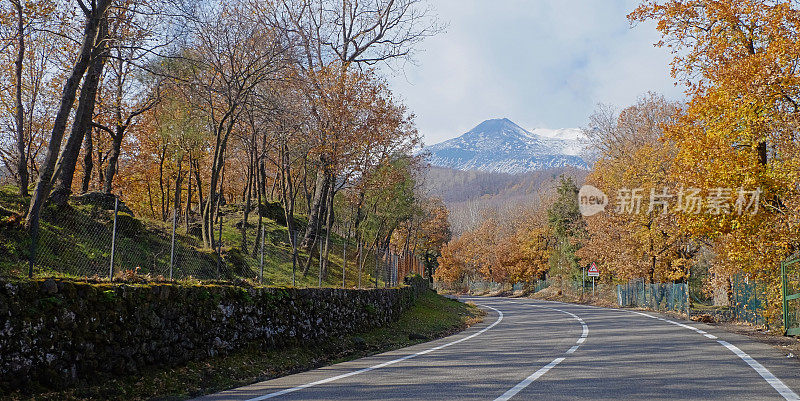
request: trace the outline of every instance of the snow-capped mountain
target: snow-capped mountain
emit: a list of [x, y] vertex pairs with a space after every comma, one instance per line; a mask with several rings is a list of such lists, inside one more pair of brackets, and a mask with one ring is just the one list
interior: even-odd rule
[[431, 154], [430, 161], [432, 165], [452, 168], [460, 170], [477, 170], [510, 173], [515, 173], [569, 166], [587, 169], [587, 164], [580, 155], [584, 137], [579, 129], [538, 129], [527, 131], [508, 119], [488, 119], [461, 136], [427, 147]]

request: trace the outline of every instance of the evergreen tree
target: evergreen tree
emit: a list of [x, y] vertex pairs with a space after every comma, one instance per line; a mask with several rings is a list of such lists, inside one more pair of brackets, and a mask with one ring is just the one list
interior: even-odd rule
[[579, 210], [578, 201], [578, 187], [573, 179], [562, 175], [557, 190], [558, 195], [556, 200], [548, 210], [548, 223], [555, 241], [554, 246], [550, 254], [549, 262], [551, 275], [574, 279], [580, 279], [579, 261], [575, 254], [579, 247], [578, 239], [585, 233], [585, 223]]

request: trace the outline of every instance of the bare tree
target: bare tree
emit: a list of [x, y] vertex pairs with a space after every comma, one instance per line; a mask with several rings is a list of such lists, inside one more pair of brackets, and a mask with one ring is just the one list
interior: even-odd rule
[[[280, 27], [288, 41], [298, 47], [300, 68], [307, 72], [326, 66], [333, 62], [339, 63], [343, 73], [352, 66], [369, 65], [411, 56], [414, 48], [421, 41], [439, 31], [439, 26], [423, 0], [381, 0], [366, 2], [347, 0], [342, 1], [324, 0], [281, 0], [275, 7], [261, 14], [262, 18], [273, 26]], [[321, 220], [328, 215], [326, 201], [330, 196], [329, 192], [335, 181], [336, 172], [326, 168], [330, 161], [331, 156], [321, 152], [318, 161], [314, 189], [309, 214], [309, 222], [302, 243], [305, 248], [312, 247], [322, 225]], [[324, 125], [319, 112], [312, 107], [311, 111], [320, 125]], [[320, 85], [311, 81], [308, 87], [313, 92], [320, 92]], [[318, 131], [320, 143], [324, 146], [328, 139]]]
[[19, 194], [25, 197], [28, 193], [28, 185], [29, 177], [27, 167], [26, 136], [24, 130], [24, 116], [25, 112], [22, 99], [23, 91], [22, 82], [24, 55], [25, 57], [25, 19], [23, 6], [20, 0], [10, 0], [17, 13], [17, 57], [15, 61], [14, 76], [15, 80], [14, 84], [15, 88], [15, 111], [17, 158], [16, 172], [18, 177]]
[[195, 35], [195, 45], [187, 55], [194, 61], [195, 77], [191, 83], [202, 95], [203, 101], [201, 106], [210, 117], [214, 140], [208, 200], [204, 206], [202, 221], [205, 246], [214, 247], [213, 229], [212, 225], [215, 214], [214, 204], [220, 190], [220, 175], [224, 165], [228, 141], [243, 111], [243, 107], [259, 84], [274, 77], [276, 73], [285, 67], [288, 48], [273, 31], [252, 22], [243, 2], [231, 2], [220, 6], [220, 10], [206, 14], [199, 14], [193, 20]]

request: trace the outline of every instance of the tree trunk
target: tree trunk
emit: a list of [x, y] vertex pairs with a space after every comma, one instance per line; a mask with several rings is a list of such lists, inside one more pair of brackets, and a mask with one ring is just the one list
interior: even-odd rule
[[198, 203], [197, 212], [198, 216], [202, 216], [202, 208], [204, 203], [202, 182], [199, 167], [199, 163], [196, 159], [194, 162], [194, 168], [195, 180], [197, 189], [198, 197]]
[[58, 206], [66, 205], [71, 192], [74, 174], [82, 142], [85, 137], [90, 130], [94, 112], [97, 92], [106, 57], [103, 55], [105, 46], [105, 39], [107, 35], [107, 19], [103, 18], [98, 35], [97, 54], [93, 59], [86, 73], [82, 87], [71, 131], [68, 137], [56, 167], [54, 188], [51, 197], [51, 201]]
[[329, 174], [324, 170], [325, 158], [321, 157], [320, 168], [316, 174], [315, 188], [310, 210], [309, 211], [308, 225], [302, 242], [301, 243], [301, 248], [307, 248], [316, 241], [321, 224], [321, 220], [324, 216], [327, 193], [329, 186]]
[[207, 204], [205, 205], [202, 218], [203, 222], [203, 236], [204, 244], [213, 249], [214, 247], [214, 231], [213, 233], [215, 193], [219, 185], [221, 194], [221, 173], [224, 167], [224, 156], [226, 149], [228, 139], [233, 128], [233, 119], [232, 115], [236, 110], [231, 108], [219, 124], [215, 124], [215, 143], [210, 176], [209, 197]]
[[[295, 277], [298, 259], [298, 246], [296, 237], [294, 216], [295, 200], [294, 192], [296, 191], [292, 179], [288, 151], [288, 147], [284, 141], [280, 148], [280, 158], [281, 162], [279, 167], [280, 179], [280, 187], [285, 216], [287, 224], [288, 237], [292, 250], [292, 276], [293, 280], [292, 284], [295, 285]], [[262, 162], [262, 173], [266, 179]]]
[[167, 217], [168, 205], [165, 204], [165, 202], [168, 198], [168, 196], [165, 192], [164, 177], [164, 166], [167, 152], [166, 145], [163, 145], [159, 157], [159, 183], [161, 211], [161, 220], [166, 221]]
[[177, 173], [175, 181], [175, 187], [173, 197], [173, 213], [175, 214], [174, 218], [177, 219], [182, 204], [181, 200], [182, 188], [182, 165], [183, 157], [180, 157], [177, 162]]
[[103, 189], [105, 193], [110, 194], [112, 190], [113, 180], [116, 172], [118, 160], [121, 152], [121, 148], [125, 127], [123, 126], [118, 126], [112, 138], [112, 148], [105, 171]]
[[346, 279], [347, 257], [347, 249], [350, 238], [350, 227], [345, 223], [345, 239], [343, 244], [342, 263], [342, 288], [346, 288]]
[[101, 189], [104, 188], [105, 178], [104, 169], [103, 167], [105, 160], [102, 149], [98, 147], [96, 151], [97, 159], [97, 164], [96, 168], [97, 174], [97, 187]]
[[86, 130], [84, 141], [83, 175], [81, 187], [81, 194], [87, 193], [90, 185], [93, 167], [94, 167], [93, 158], [94, 149], [93, 148], [93, 139], [92, 137], [93, 129]]
[[[224, 177], [225, 169], [223, 163], [220, 173], [220, 177], [219, 190], [216, 205], [216, 215], [219, 221], [218, 239], [216, 243], [217, 257], [217, 279], [220, 279], [220, 275], [222, 263], [221, 251], [222, 243], [223, 218], [220, 212], [221, 204], [224, 194]], [[214, 221], [212, 218], [211, 222], [212, 232], [211, 231], [212, 246], [213, 248], [213, 225]]]
[[[276, 185], [279, 178], [279, 173], [280, 172], [276, 171], [276, 174], [273, 180], [270, 191], [270, 195], [269, 197], [270, 201], [274, 201]], [[266, 187], [266, 174], [262, 174], [264, 175], [264, 180], [263, 189], [267, 188]], [[262, 171], [263, 169], [263, 162], [262, 164]]]
[[263, 243], [264, 239], [262, 237], [263, 217], [261, 211], [261, 207], [264, 195], [263, 192], [265, 185], [263, 185], [266, 177], [261, 174], [263, 170], [263, 161], [260, 156], [256, 158], [256, 162], [254, 166], [254, 173], [256, 176], [256, 188], [258, 221], [256, 229], [256, 240], [252, 252], [252, 256], [255, 257], [259, 248], [257, 244]]
[[243, 201], [242, 220], [240, 232], [241, 232], [241, 244], [240, 244], [242, 253], [248, 253], [247, 242], [247, 225], [249, 218], [252, 194], [252, 189], [254, 178], [254, 171], [253, 160], [254, 158], [252, 153], [251, 153], [248, 161], [247, 180], [243, 195]]
[[184, 220], [185, 226], [185, 230], [188, 235], [190, 227], [189, 229], [191, 208], [192, 194], [192, 172], [193, 164], [192, 159], [190, 154], [188, 157], [189, 165], [189, 169], [187, 175], [187, 201], [186, 203]]
[[15, 112], [16, 134], [16, 144], [18, 156], [16, 169], [20, 196], [28, 196], [29, 177], [27, 167], [27, 161], [26, 142], [24, 128], [24, 109], [22, 99], [22, 78], [25, 49], [24, 15], [22, 5], [20, 0], [12, 2], [17, 11], [18, 19], [17, 29], [18, 41], [17, 57], [15, 61]]
[[63, 87], [59, 108], [54, 120], [51, 135], [33, 195], [26, 215], [25, 226], [28, 230], [31, 238], [30, 247], [30, 262], [29, 275], [32, 275], [32, 270], [35, 263], [35, 255], [38, 244], [39, 224], [41, 210], [49, 194], [54, 170], [67, 124], [81, 78], [88, 67], [95, 46], [101, 19], [105, 17], [106, 12], [111, 4], [112, 0], [97, 0], [91, 12], [86, 14], [86, 25], [79, 55]]

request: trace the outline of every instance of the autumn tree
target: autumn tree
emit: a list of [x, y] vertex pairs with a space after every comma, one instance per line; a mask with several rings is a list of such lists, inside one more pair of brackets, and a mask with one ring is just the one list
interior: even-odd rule
[[[800, 11], [795, 2], [778, 2], [762, 0], [698, 2], [682, 0], [645, 2], [628, 17], [633, 21], [656, 21], [664, 39], [657, 45], [671, 47], [675, 56], [672, 63], [674, 76], [685, 84], [690, 99], [685, 112], [676, 122], [665, 129], [665, 135], [678, 145], [672, 173], [676, 181], [699, 188], [727, 188], [762, 191], [757, 213], [702, 214], [687, 216], [681, 223], [691, 235], [705, 238], [714, 243], [719, 260], [713, 268], [720, 278], [741, 272], [770, 282], [772, 302], [778, 298], [777, 261], [797, 249], [798, 239], [797, 203], [798, 155], [796, 135], [800, 113], [800, 76], [795, 65], [800, 51], [796, 38], [800, 27]], [[729, 203], [735, 204], [737, 196], [732, 193]]]
[[[299, 67], [308, 80], [308, 96], [312, 98], [323, 97], [325, 88], [315, 80], [315, 76], [338, 75], [344, 81], [349, 70], [410, 56], [417, 44], [438, 31], [438, 26], [422, 0], [382, 0], [371, 2], [316, 0], [282, 0], [273, 6], [261, 6], [261, 19], [268, 25], [284, 28], [287, 43], [293, 43], [299, 55], [297, 59]], [[316, 165], [316, 176], [310, 204], [309, 223], [302, 241], [303, 247], [310, 247], [319, 236], [318, 231], [330, 214], [326, 202], [332, 195], [328, 192], [334, 185], [336, 173], [327, 168], [331, 155], [320, 151]], [[324, 118], [324, 112], [313, 106], [310, 111], [320, 125], [329, 124]], [[327, 147], [329, 139], [324, 131], [318, 131], [317, 136], [321, 147]], [[327, 70], [328, 74], [318, 75]], [[347, 96], [339, 96], [343, 101]]]
[[649, 93], [640, 98], [635, 105], [626, 108], [618, 113], [603, 105], [590, 117], [590, 126], [584, 130], [597, 159], [586, 182], [600, 189], [609, 196], [611, 203], [604, 212], [587, 218], [587, 234], [577, 254], [585, 264], [595, 261], [602, 270], [619, 279], [641, 278], [650, 282], [684, 280], [688, 272], [682, 264], [680, 270], [673, 269], [679, 259], [690, 258], [695, 248], [687, 236], [680, 231], [678, 222], [679, 212], [675, 196], [681, 189], [680, 184], [675, 182], [670, 175], [676, 144], [664, 137], [664, 127], [677, 119], [680, 112], [679, 103], [667, 101], [663, 96]]

